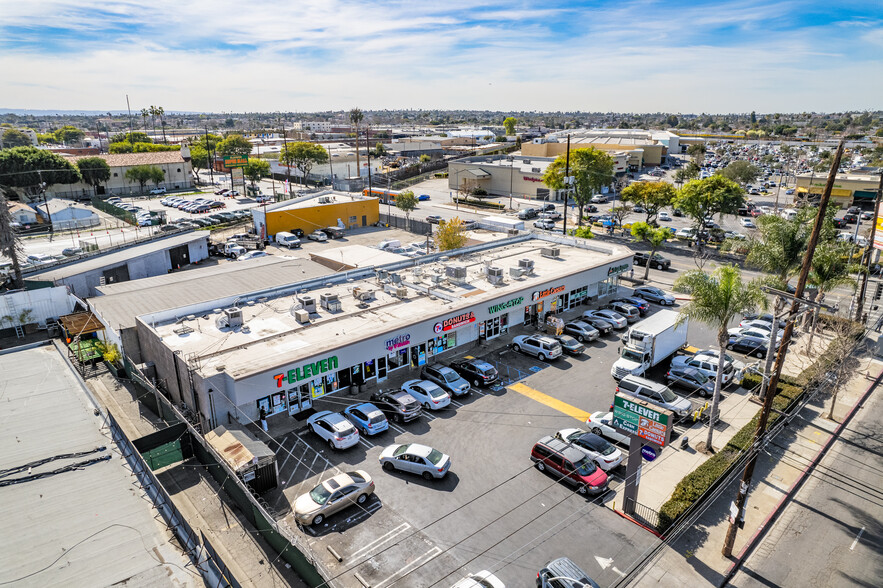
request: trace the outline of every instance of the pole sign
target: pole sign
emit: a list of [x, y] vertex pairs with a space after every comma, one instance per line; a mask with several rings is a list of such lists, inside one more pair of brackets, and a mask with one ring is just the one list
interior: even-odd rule
[[224, 157], [224, 167], [228, 169], [244, 167], [248, 164], [248, 156], [243, 157], [241, 156], [231, 156], [229, 157]]
[[658, 454], [657, 450], [650, 446], [644, 445], [641, 450], [641, 453], [644, 459], [651, 462], [657, 458]]
[[634, 436], [639, 437], [662, 449], [669, 441], [673, 420], [673, 414], [669, 411], [657, 407], [641, 400], [635, 398], [617, 394], [614, 399], [613, 419], [612, 423], [614, 427]]

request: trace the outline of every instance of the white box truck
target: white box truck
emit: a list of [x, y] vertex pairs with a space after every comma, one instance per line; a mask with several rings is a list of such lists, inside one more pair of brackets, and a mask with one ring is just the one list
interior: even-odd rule
[[494, 231], [503, 231], [516, 230], [521, 231], [525, 230], [524, 221], [514, 218], [499, 216], [488, 216], [478, 220], [478, 226], [483, 229]]
[[621, 356], [611, 367], [611, 374], [617, 381], [628, 375], [642, 376], [649, 368], [657, 365], [669, 357], [686, 344], [688, 325], [687, 320], [677, 326], [678, 312], [670, 310], [660, 310], [652, 316], [632, 326], [627, 333], [625, 346], [621, 349]]

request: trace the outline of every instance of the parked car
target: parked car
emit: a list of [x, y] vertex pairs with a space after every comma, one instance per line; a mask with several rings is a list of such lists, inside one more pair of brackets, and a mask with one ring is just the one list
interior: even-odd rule
[[601, 194], [597, 194], [590, 199], [590, 202], [594, 204], [603, 204], [607, 202], [608, 200], [606, 195]]
[[757, 331], [749, 333], [731, 334], [728, 340], [727, 349], [754, 356], [758, 358], [766, 358], [769, 349], [770, 339], [769, 335], [763, 336], [756, 335]]
[[624, 304], [629, 305], [638, 309], [642, 317], [646, 314], [649, 309], [649, 305], [647, 301], [638, 297], [620, 297], [622, 298], [613, 299], [611, 302]]
[[152, 195], [158, 195], [165, 194], [167, 191], [165, 187], [161, 187], [163, 188], [157, 188], [150, 191], [151, 196]]
[[246, 253], [237, 257], [237, 261], [246, 261], [257, 258], [270, 256], [267, 252], [255, 250], [256, 251], [249, 251]]
[[621, 451], [597, 434], [591, 433], [578, 428], [567, 428], [556, 432], [555, 437], [570, 443], [591, 458], [603, 470], [607, 472], [616, 467], [623, 461], [623, 455]]
[[670, 216], [668, 212], [663, 211], [658, 213], [657, 218], [659, 221], [668, 222], [668, 221], [672, 221], [672, 217]]
[[478, 228], [478, 224], [476, 221], [472, 220], [463, 220], [461, 226], [462, 230], [474, 230]]
[[450, 368], [457, 372], [461, 376], [475, 387], [484, 387], [489, 386], [498, 381], [499, 375], [497, 369], [491, 364], [485, 361], [472, 358], [474, 359], [463, 359], [454, 361], [450, 364]]
[[599, 331], [600, 335], [608, 335], [615, 327], [614, 323], [610, 320], [605, 319], [593, 316], [588, 316], [584, 313], [578, 320], [578, 322], [586, 323], [595, 329]]
[[457, 582], [450, 588], [505, 588], [505, 584], [500, 579], [490, 572], [486, 570], [482, 570], [473, 574], [468, 575]]
[[229, 190], [228, 188], [224, 188], [222, 189], [217, 190], [213, 193], [216, 195], [225, 195]]
[[627, 322], [630, 323], [638, 321], [641, 315], [639, 309], [631, 304], [616, 302], [610, 302], [605, 307], [605, 309], [611, 310], [626, 318]]
[[561, 345], [563, 352], [574, 356], [583, 354], [585, 350], [585, 345], [569, 335], [564, 334], [560, 335], [551, 335]]
[[562, 347], [556, 340], [548, 336], [540, 335], [521, 335], [513, 338], [513, 350], [536, 356], [541, 361], [548, 359], [555, 359], [561, 356], [562, 352]]
[[320, 230], [330, 239], [342, 239], [345, 235], [344, 230], [338, 227], [329, 226]]
[[537, 217], [539, 213], [539, 211], [533, 208], [526, 208], [519, 211], [516, 217], [521, 220], [528, 220]]
[[630, 442], [630, 437], [620, 432], [612, 426], [613, 416], [613, 412], [599, 411], [591, 414], [585, 423], [592, 433], [605, 437], [614, 441], [628, 445]]
[[636, 252], [633, 258], [633, 262], [635, 265], [644, 266], [649, 262], [651, 268], [667, 270], [670, 269], [671, 264], [671, 260], [656, 253], [654, 253], [651, 259], [649, 254], [644, 252]]
[[599, 494], [607, 490], [608, 480], [606, 473], [598, 467], [593, 460], [571, 444], [551, 436], [545, 436], [538, 441], [531, 450], [530, 458], [539, 470], [544, 472], [548, 470], [554, 475], [569, 484], [575, 486], [580, 494]]
[[536, 588], [599, 588], [598, 584], [590, 578], [588, 574], [576, 565], [573, 561], [566, 557], [562, 557], [551, 561], [542, 569], [537, 573]]
[[451, 401], [451, 396], [436, 384], [429, 381], [417, 379], [406, 381], [402, 386], [402, 390], [409, 394], [427, 410], [438, 410], [449, 406]]
[[664, 409], [674, 412], [677, 418], [682, 419], [688, 417], [692, 411], [692, 404], [689, 400], [674, 393], [665, 385], [640, 377], [632, 375], [626, 375], [618, 384], [616, 391], [645, 401]]
[[847, 226], [847, 222], [842, 218], [838, 218], [836, 217], [832, 219], [833, 224], [835, 228], [844, 228]]
[[295, 500], [293, 508], [297, 522], [303, 525], [319, 525], [329, 516], [354, 504], [364, 504], [374, 491], [375, 487], [370, 475], [361, 469], [354, 472], [343, 473], [330, 478], [321, 483], [309, 492], [300, 496]]
[[[717, 356], [704, 355], [695, 355], [691, 356], [677, 356], [672, 359], [671, 368], [687, 367], [691, 367], [695, 368], [705, 375], [711, 378], [715, 378], [717, 374], [719, 359]], [[722, 380], [724, 386], [728, 384], [734, 379], [741, 379], [741, 369], [737, 371], [737, 367], [736, 363], [725, 359]]]
[[741, 218], [740, 221], [741, 225], [746, 228], [756, 228], [756, 226], [754, 222], [751, 218]]
[[350, 421], [345, 418], [342, 414], [326, 410], [317, 412], [307, 419], [307, 425], [312, 431], [327, 442], [332, 449], [345, 449], [353, 446], [357, 444], [359, 440], [359, 433]]
[[556, 224], [555, 221], [546, 219], [541, 219], [534, 222], [533, 225], [536, 229], [537, 228], [544, 230], [552, 230], [556, 228]]
[[417, 201], [427, 201], [431, 199], [430, 195], [426, 194], [420, 194], [417, 199], [419, 200]]
[[561, 213], [556, 210], [552, 210], [550, 211], [545, 211], [539, 214], [541, 219], [556, 221], [560, 220], [564, 217]]
[[308, 239], [320, 242], [326, 242], [328, 239], [327, 235], [323, 231], [319, 230], [315, 230], [307, 236]]
[[588, 323], [583, 321], [573, 321], [565, 324], [563, 330], [564, 334], [574, 337], [580, 342], [593, 341], [599, 338], [600, 334], [599, 330]]
[[871, 211], [864, 211], [866, 212], [862, 212], [860, 216], [861, 220], [872, 220], [873, 218], [873, 212]]
[[581, 320], [596, 318], [609, 322], [616, 330], [626, 328], [628, 322], [626, 318], [614, 311], [607, 309], [603, 309], [599, 310], [589, 310], [584, 312]]
[[62, 250], [62, 255], [66, 257], [71, 257], [83, 254], [83, 250], [79, 247], [69, 247]]
[[275, 241], [279, 247], [283, 246], [289, 248], [300, 248], [302, 244], [300, 240], [296, 236], [291, 233], [285, 232], [278, 232], [275, 236]]
[[388, 430], [389, 426], [387, 418], [381, 410], [373, 404], [369, 403], [363, 403], [350, 406], [344, 410], [344, 414], [347, 418], [364, 436], [375, 435]]
[[370, 400], [385, 414], [397, 423], [408, 422], [419, 418], [422, 410], [420, 403], [410, 394], [402, 390], [381, 390], [371, 395]]
[[[771, 324], [774, 318], [772, 314], [768, 313], [747, 313], [743, 315], [743, 320], [748, 321], [761, 321], [766, 323]], [[786, 321], [779, 318], [779, 328], [784, 329], [786, 325]]]
[[448, 472], [452, 462], [449, 456], [433, 448], [420, 444], [413, 443], [391, 445], [383, 449], [380, 455], [379, 460], [383, 469], [390, 472], [398, 470], [416, 474], [427, 480], [439, 479], [444, 477]]
[[675, 297], [654, 286], [640, 286], [633, 290], [634, 295], [638, 298], [659, 304], [661, 306], [670, 306], [674, 305], [676, 301]]
[[426, 221], [431, 224], [440, 224], [443, 219], [440, 215], [429, 215], [426, 217]]
[[671, 387], [676, 385], [680, 387], [696, 393], [703, 397], [709, 397], [713, 395], [715, 384], [715, 379], [711, 378], [692, 366], [678, 366], [672, 365], [666, 375], [666, 382]]
[[436, 384], [448, 392], [453, 396], [460, 396], [468, 394], [472, 390], [469, 382], [464, 379], [454, 370], [447, 366], [439, 364], [424, 365], [421, 375], [422, 378]]

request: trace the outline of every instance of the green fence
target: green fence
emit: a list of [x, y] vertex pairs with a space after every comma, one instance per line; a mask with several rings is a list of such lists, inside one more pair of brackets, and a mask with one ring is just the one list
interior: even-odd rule
[[134, 216], [131, 212], [113, 205], [95, 196], [91, 197], [91, 203], [93, 207], [121, 219], [130, 224], [135, 225], [137, 224]]

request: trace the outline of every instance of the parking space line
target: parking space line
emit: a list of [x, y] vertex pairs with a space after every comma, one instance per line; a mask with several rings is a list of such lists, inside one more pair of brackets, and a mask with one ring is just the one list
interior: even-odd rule
[[402, 524], [349, 555], [350, 558], [356, 558], [361, 554], [386, 542], [411, 528], [411, 525], [407, 523], [402, 523]]
[[440, 547], [436, 546], [418, 558], [410, 562], [390, 576], [378, 583], [374, 585], [377, 588], [381, 588], [388, 582], [399, 576], [409, 572], [419, 566], [427, 562], [441, 554], [442, 550]]
[[389, 426], [397, 431], [402, 434], [406, 434], [407, 432], [406, 430], [399, 426], [389, 422]]
[[521, 383], [515, 383], [508, 388], [549, 407], [574, 418], [584, 423], [589, 417], [592, 414], [525, 385]]
[[284, 470], [284, 468], [289, 458], [293, 455], [293, 451], [289, 451], [285, 449], [285, 444], [290, 440], [286, 437], [281, 445], [280, 449], [285, 450], [286, 457], [283, 461], [280, 467], [280, 471]]
[[364, 445], [365, 447], [369, 449], [374, 447], [375, 445], [374, 444], [363, 437], [360, 436], [359, 443]]
[[457, 401], [451, 400], [451, 404], [457, 407], [458, 408], [463, 408], [464, 405], [461, 403]]

